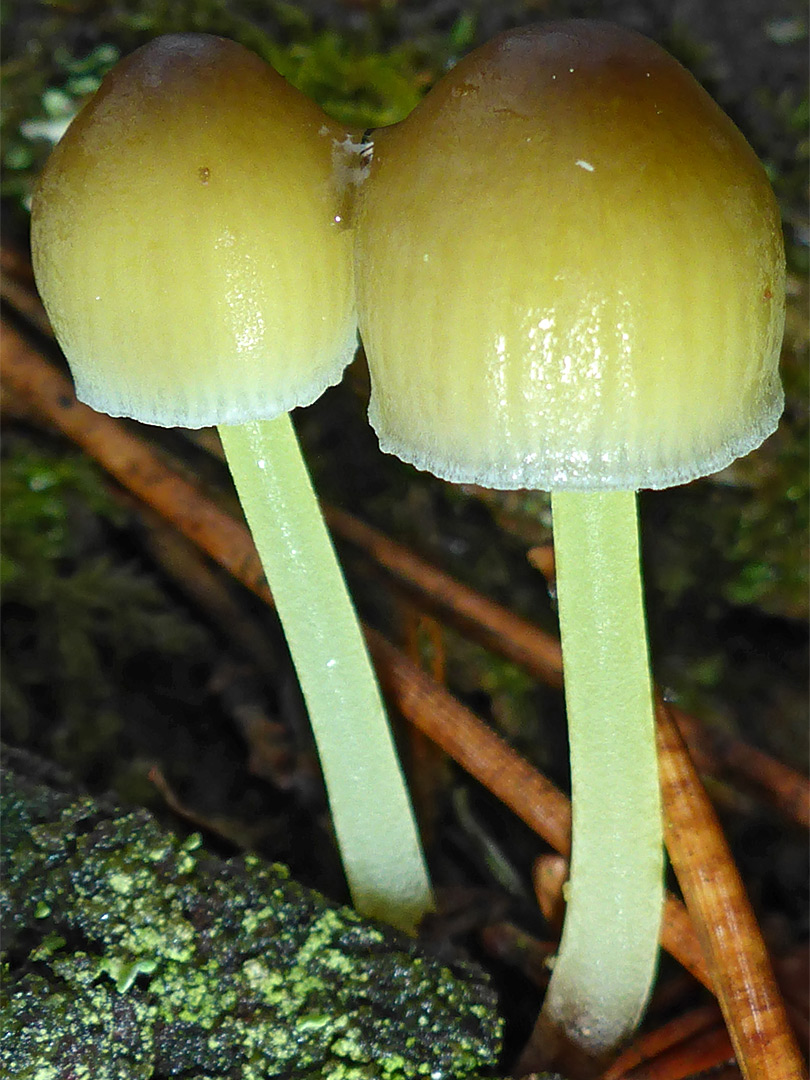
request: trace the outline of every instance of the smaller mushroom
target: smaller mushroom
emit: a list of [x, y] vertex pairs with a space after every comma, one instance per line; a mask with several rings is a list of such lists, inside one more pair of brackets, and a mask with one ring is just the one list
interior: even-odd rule
[[156, 425], [196, 427], [216, 425], [281, 618], [309, 710], [347, 879], [357, 909], [410, 931], [431, 904], [431, 894], [411, 807], [364, 642], [287, 413], [292, 407], [309, 404], [340, 377], [356, 348], [351, 239], [342, 219], [343, 179], [352, 164], [350, 134], [249, 50], [223, 38], [181, 33], [155, 39], [118, 64], [73, 122], [49, 159], [36, 189], [32, 211], [32, 247], [37, 286], [73, 373], [79, 398], [98, 410]]
[[543, 488], [551, 491], [571, 763], [573, 830], [570, 882], [563, 934], [544, 1008], [549, 1024], [594, 1057], [608, 1051], [633, 1031], [654, 979], [663, 892], [662, 826], [636, 519], [636, 489], [672, 486], [717, 471], [760, 444], [775, 428], [784, 402], [777, 371], [784, 316], [784, 260], [779, 211], [763, 168], [739, 131], [685, 69], [659, 47], [635, 32], [593, 21], [571, 21], [509, 31], [471, 53], [440, 81], [405, 121], [374, 133], [370, 174], [361, 187], [357, 212], [356, 265], [359, 319], [373, 383], [369, 414], [383, 449], [449, 480], [502, 488]]

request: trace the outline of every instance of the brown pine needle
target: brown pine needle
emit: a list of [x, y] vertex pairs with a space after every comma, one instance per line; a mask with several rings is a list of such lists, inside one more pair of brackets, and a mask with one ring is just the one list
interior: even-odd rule
[[[728, 1033], [721, 1022], [716, 1025], [694, 1034], [668, 1050], [623, 1074], [623, 1080], [690, 1080], [700, 1074], [706, 1073], [719, 1067], [733, 1062], [733, 1051]], [[727, 1076], [740, 1076], [735, 1067]]]
[[[407, 769], [411, 798], [425, 846], [429, 849], [435, 838], [439, 805], [438, 793], [447, 783], [447, 758], [440, 748], [422, 732], [410, 724], [407, 730]], [[414, 607], [408, 600], [403, 605], [402, 621], [404, 625], [405, 652], [416, 665], [423, 666], [423, 646], [426, 642], [429, 648], [428, 662], [431, 676], [440, 684], [445, 684], [446, 660], [442, 628], [435, 619]]]
[[665, 704], [658, 704], [658, 740], [667, 848], [688, 909], [692, 914], [738, 1062], [746, 1080], [798, 1080], [807, 1075], [753, 910], [712, 806], [691, 763], [677, 727]]
[[810, 828], [810, 784], [804, 776], [747, 743], [720, 733], [710, 732], [696, 719], [670, 703], [668, 709], [689, 749], [690, 754], [696, 762], [705, 761], [705, 770], [719, 777], [725, 776], [741, 780], [787, 818], [806, 828]]
[[505, 608], [491, 602], [473, 589], [462, 584], [372, 527], [345, 511], [330, 507], [325, 512], [328, 523], [338, 536], [355, 544], [373, 559], [407, 591], [416, 597], [426, 609], [440, 615], [454, 626], [494, 652], [512, 661], [546, 683], [562, 687], [562, 660], [559, 642]]
[[568, 860], [561, 855], [545, 854], [535, 859], [532, 871], [532, 878], [535, 892], [539, 907], [547, 923], [559, 933], [562, 927], [565, 906], [564, 895], [564, 887], [568, 876], [569, 868]]
[[539, 571], [548, 582], [552, 582], [555, 578], [556, 570], [555, 558], [553, 544], [549, 543], [530, 548], [526, 553], [527, 560], [533, 567]]
[[[636, 1039], [603, 1073], [600, 1080], [621, 1080], [639, 1066], [652, 1061], [667, 1051], [682, 1043], [687, 1045], [694, 1035], [715, 1028], [723, 1019], [717, 1003], [711, 1003], [691, 1010]], [[730, 1042], [727, 1042], [729, 1056], [731, 1053]]]

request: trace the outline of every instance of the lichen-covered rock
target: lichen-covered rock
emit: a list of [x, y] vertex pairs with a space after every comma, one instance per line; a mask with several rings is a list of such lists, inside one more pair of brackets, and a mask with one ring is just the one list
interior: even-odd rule
[[0, 1043], [0, 1073], [9, 1080], [138, 1080], [179, 1075], [200, 1080], [315, 1080], [405, 1080], [414, 1076], [437, 1080], [489, 1075], [498, 1051], [500, 1028], [493, 995], [480, 972], [462, 965], [451, 970], [419, 952], [410, 941], [293, 882], [284, 868], [249, 857], [223, 861], [205, 852], [196, 836], [184, 841], [163, 830], [150, 815], [62, 793], [7, 768], [2, 775], [4, 978]]

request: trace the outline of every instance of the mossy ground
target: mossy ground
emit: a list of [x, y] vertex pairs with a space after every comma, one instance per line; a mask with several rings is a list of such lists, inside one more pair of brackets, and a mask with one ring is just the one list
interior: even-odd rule
[[420, 1076], [458, 1080], [490, 1071], [497, 1057], [501, 1024], [492, 991], [473, 968], [450, 970], [416, 949], [409, 939], [362, 920], [352, 909], [335, 907], [291, 880], [286, 869], [251, 856], [225, 861], [207, 854], [196, 833], [184, 841], [161, 829], [149, 814], [70, 795], [34, 779], [26, 756], [11, 752], [2, 783], [4, 953], [7, 959], [3, 990], [0, 1065], [7, 1080], [140, 1080], [191, 1073], [227, 1080], [331, 1078], [335, 1080], [406, 1080]]

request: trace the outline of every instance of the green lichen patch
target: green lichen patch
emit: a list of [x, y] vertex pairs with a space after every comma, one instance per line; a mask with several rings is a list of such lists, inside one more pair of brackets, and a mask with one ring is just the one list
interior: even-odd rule
[[223, 861], [166, 833], [146, 811], [129, 811], [60, 793], [13, 770], [3, 771], [2, 808], [6, 820], [2, 904], [9, 969], [3, 996], [0, 1072], [11, 1080], [128, 1080], [177, 1075], [243, 1080], [324, 1078], [405, 1080], [412, 1077], [459, 1078], [487, 1075], [497, 1059], [500, 1031], [492, 994], [480, 973], [464, 965], [445, 968], [406, 939], [294, 883], [286, 870], [251, 857]]
[[110, 993], [102, 986], [78, 989], [68, 983], [58, 990], [48, 978], [29, 975], [18, 980], [3, 998], [3, 1031], [0, 1037], [0, 1059], [4, 1075], [11, 1080], [107, 1080], [146, 1080], [153, 1075], [154, 1047], [154, 1027], [149, 1021], [149, 1007], [143, 1001], [133, 997]]

